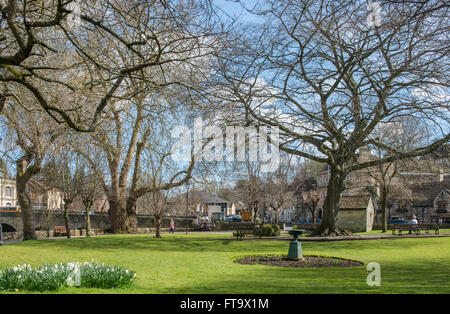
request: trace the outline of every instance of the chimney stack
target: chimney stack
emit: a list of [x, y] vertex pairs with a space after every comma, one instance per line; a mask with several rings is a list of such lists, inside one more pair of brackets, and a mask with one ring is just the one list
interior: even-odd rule
[[369, 147], [361, 147], [359, 150], [359, 159], [363, 161], [367, 161], [370, 160], [371, 155], [371, 151]]
[[439, 169], [438, 178], [439, 182], [443, 182], [444, 180], [444, 174], [443, 169], [441, 166]]

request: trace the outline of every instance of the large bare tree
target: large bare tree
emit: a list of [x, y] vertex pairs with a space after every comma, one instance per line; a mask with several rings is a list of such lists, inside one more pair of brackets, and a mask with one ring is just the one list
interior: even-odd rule
[[[158, 1], [82, 0], [45, 0], [41, 1], [27, 0], [7, 0], [0, 2], [0, 81], [7, 86], [22, 86], [32, 94], [38, 105], [59, 123], [66, 123], [72, 128], [78, 131], [93, 131], [100, 121], [104, 110], [114, 98], [120, 96], [123, 84], [133, 76], [156, 85], [173, 84], [176, 79], [164, 75], [166, 70], [174, 65], [187, 64], [200, 55], [210, 53], [203, 48], [212, 34], [210, 20], [211, 13], [208, 3], [191, 0]], [[66, 102], [57, 104], [52, 101], [51, 87], [64, 88]], [[5, 91], [0, 89], [0, 109], [5, 98], [11, 96]], [[144, 72], [149, 69], [160, 74], [156, 76]], [[178, 83], [190, 85], [179, 78]], [[46, 85], [51, 88], [41, 89], [41, 85]]]
[[[336, 226], [341, 194], [345, 188], [345, 179], [349, 173], [376, 165], [427, 154], [449, 141], [449, 47], [449, 8], [444, 1], [419, 1], [412, 3], [400, 1], [379, 1], [383, 15], [373, 19], [365, 1], [290, 0], [286, 1], [267, 1], [254, 12], [263, 16], [268, 21], [258, 28], [245, 28], [244, 40], [238, 45], [239, 38], [233, 38], [236, 48], [218, 56], [218, 69], [222, 74], [222, 80], [218, 84], [218, 97], [226, 107], [233, 103], [247, 119], [247, 123], [276, 127], [280, 130], [279, 148], [283, 151], [330, 165], [330, 175], [322, 222], [317, 231], [319, 235], [333, 235], [346, 234]], [[401, 116], [410, 116], [419, 119], [431, 129], [433, 135], [425, 145], [405, 151], [384, 144], [382, 140], [370, 136], [380, 123], [392, 121]], [[358, 162], [356, 156], [359, 149], [366, 146], [383, 150], [383, 159], [375, 161]]]
[[2, 149], [4, 153], [9, 159], [13, 161], [16, 167], [16, 186], [18, 203], [21, 209], [23, 222], [23, 241], [36, 239], [33, 211], [33, 200], [31, 194], [29, 183], [41, 170], [44, 162], [55, 145], [60, 135], [64, 132], [64, 128], [58, 128], [52, 119], [41, 110], [29, 109], [33, 105], [28, 102], [30, 95], [26, 91], [19, 89], [14, 91], [12, 101], [5, 104], [1, 118], [0, 124], [3, 130], [5, 137], [2, 143]]

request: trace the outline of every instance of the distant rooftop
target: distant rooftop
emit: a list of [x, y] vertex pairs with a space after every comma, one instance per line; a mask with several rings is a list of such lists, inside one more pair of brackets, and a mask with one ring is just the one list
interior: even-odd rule
[[[231, 203], [221, 198], [215, 196], [211, 194], [206, 191], [189, 191], [189, 197], [190, 201], [195, 202], [199, 202], [207, 204], [226, 204]], [[171, 202], [182, 200], [184, 201], [186, 198], [186, 193], [182, 193], [177, 195], [170, 199]]]

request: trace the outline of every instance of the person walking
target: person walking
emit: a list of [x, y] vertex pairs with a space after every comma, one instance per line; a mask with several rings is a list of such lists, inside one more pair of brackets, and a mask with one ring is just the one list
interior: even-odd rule
[[174, 223], [173, 219], [171, 219], [170, 224], [170, 228], [169, 233], [175, 234], [174, 233]]

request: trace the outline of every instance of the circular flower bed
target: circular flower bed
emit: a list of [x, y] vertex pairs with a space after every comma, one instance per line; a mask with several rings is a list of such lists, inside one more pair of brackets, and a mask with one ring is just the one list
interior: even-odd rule
[[105, 289], [129, 286], [133, 283], [136, 273], [128, 270], [122, 267], [110, 266], [92, 261], [93, 262], [48, 264], [33, 269], [30, 265], [19, 265], [0, 271], [0, 290], [15, 291], [21, 290], [40, 291], [51, 291], [63, 287], [73, 286], [82, 287], [105, 288]]
[[288, 259], [285, 257], [273, 255], [269, 255], [267, 256], [252, 256], [238, 259], [234, 262], [241, 264], [250, 265], [255, 265], [257, 264], [270, 266], [289, 267], [341, 267], [362, 266], [363, 263], [356, 261], [340, 258], [333, 257], [313, 256], [304, 256], [304, 259], [296, 260]]

